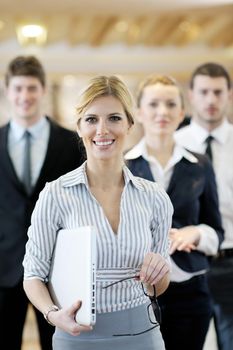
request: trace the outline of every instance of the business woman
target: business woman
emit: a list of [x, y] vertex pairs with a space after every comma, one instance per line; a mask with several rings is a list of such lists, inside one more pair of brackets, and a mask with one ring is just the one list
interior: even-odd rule
[[[154, 183], [133, 176], [124, 163], [123, 152], [126, 139], [133, 123], [131, 97], [125, 85], [119, 78], [101, 76], [93, 79], [88, 87], [84, 91], [77, 109], [78, 115], [78, 132], [84, 143], [87, 155], [87, 162], [75, 170], [48, 184], [42, 192], [33, 213], [24, 262], [25, 274], [24, 288], [31, 302], [43, 313], [48, 321], [56, 326], [53, 342], [54, 350], [116, 350], [125, 348], [127, 343], [127, 350], [164, 350], [164, 345], [157, 321], [150, 318], [147, 311], [151, 301], [145, 293], [152, 296], [153, 307], [156, 305], [156, 295], [162, 294], [169, 284], [169, 274], [168, 233], [171, 226], [172, 206], [166, 192]], [[97, 229], [97, 294], [96, 298], [97, 312], [97, 321], [93, 328], [77, 324], [73, 317], [79, 310], [82, 304], [77, 300], [68, 308], [59, 309], [52, 300], [46, 285], [51, 265], [51, 258], [57, 234], [61, 228], [72, 228], [93, 224]]]
[[167, 350], [177, 349], [182, 350], [202, 350], [212, 312], [211, 301], [206, 276], [208, 268], [208, 256], [215, 255], [223, 238], [223, 233], [218, 206], [218, 200], [214, 173], [211, 164], [205, 156], [192, 153], [175, 144], [173, 134], [184, 117], [184, 103], [181, 90], [173, 78], [166, 76], [158, 76], [154, 75], [145, 79], [139, 87], [137, 102], [137, 117], [144, 130], [144, 138], [130, 151], [126, 155], [129, 167], [135, 176], [139, 176], [158, 183], [166, 190], [172, 202], [174, 209], [172, 227], [170, 231], [172, 267], [171, 282], [167, 290], [159, 299], [162, 311], [162, 320], [161, 329]]

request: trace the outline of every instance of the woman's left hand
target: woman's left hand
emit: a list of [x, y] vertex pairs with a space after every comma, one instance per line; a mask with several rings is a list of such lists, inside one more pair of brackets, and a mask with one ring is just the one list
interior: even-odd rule
[[169, 235], [171, 242], [170, 250], [170, 254], [173, 254], [176, 250], [180, 251], [184, 251], [189, 253], [193, 250], [195, 250], [197, 245], [198, 245], [200, 238], [200, 233], [197, 227], [195, 226], [187, 226], [180, 229], [176, 229], [172, 228], [169, 233]]
[[140, 281], [143, 282], [147, 283], [151, 285], [155, 285], [170, 271], [170, 267], [166, 260], [159, 254], [158, 253], [150, 252], [151, 253], [147, 253], [144, 259], [141, 269], [140, 274], [139, 272]]

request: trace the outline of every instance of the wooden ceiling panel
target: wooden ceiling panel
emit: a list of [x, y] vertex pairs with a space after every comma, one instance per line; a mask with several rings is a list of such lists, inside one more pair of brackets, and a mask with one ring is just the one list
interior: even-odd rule
[[88, 41], [91, 46], [99, 46], [103, 44], [105, 36], [113, 29], [115, 24], [117, 20], [117, 18], [112, 16], [108, 17], [101, 17], [97, 16], [93, 21], [92, 26], [92, 30], [89, 36], [89, 37]]
[[[167, 11], [163, 10], [146, 14], [142, 8], [141, 15], [135, 15], [134, 11], [126, 13], [113, 15], [108, 15], [106, 10], [102, 15], [96, 13], [90, 14], [85, 11], [78, 13], [77, 9], [73, 11], [67, 11], [63, 13], [55, 12], [52, 14], [39, 11], [37, 13], [28, 11], [21, 15], [20, 12], [16, 15], [9, 12], [0, 12], [0, 45], [5, 41], [16, 38], [16, 26], [23, 23], [37, 23], [42, 24], [48, 29], [48, 36], [47, 45], [60, 42], [64, 42], [71, 46], [76, 46], [84, 44], [95, 47], [118, 44], [125, 46], [141, 45], [150, 47], [181, 46], [198, 45], [209, 47], [232, 47], [231, 33], [233, 25], [233, 4], [228, 6], [214, 7], [209, 9], [197, 8], [187, 11], [187, 9], [178, 11], [177, 9]], [[25, 0], [22, 5], [28, 2]], [[70, 1], [70, 5], [74, 2]]]
[[85, 44], [89, 42], [90, 34], [93, 30], [93, 23], [95, 19], [95, 18], [90, 16], [86, 17], [73, 15], [69, 23], [69, 27], [67, 39], [68, 39], [68, 43], [72, 46], [80, 45], [81, 44]]
[[2, 20], [0, 17], [0, 42], [3, 41], [10, 40], [11, 38], [16, 36], [16, 32], [15, 21], [14, 17], [7, 15], [6, 14]]
[[209, 40], [209, 45], [213, 47], [224, 47], [228, 46], [229, 40], [232, 36], [233, 20], [233, 16], [232, 18], [233, 13], [229, 13], [231, 14], [226, 14], [223, 18], [222, 16], [222, 20], [219, 26], [218, 25], [218, 30]]
[[58, 16], [54, 17], [48, 17], [43, 21], [45, 22], [48, 29], [48, 36], [47, 45], [49, 45], [57, 42], [58, 41], [66, 41], [69, 36], [68, 33], [69, 32], [70, 20], [68, 17]]
[[184, 17], [178, 16], [174, 16], [170, 17], [170, 16], [164, 20], [165, 24], [162, 30], [160, 32], [160, 30], [158, 31], [159, 35], [156, 41], [155, 42], [156, 45], [161, 46], [162, 46], [164, 42], [169, 42], [169, 39], [177, 29], [179, 26], [183, 18]]

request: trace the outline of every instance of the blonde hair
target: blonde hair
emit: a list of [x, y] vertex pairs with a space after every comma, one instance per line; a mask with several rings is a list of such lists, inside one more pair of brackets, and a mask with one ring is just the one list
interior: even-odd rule
[[143, 95], [144, 89], [148, 86], [154, 85], [156, 84], [160, 84], [168, 86], [174, 86], [178, 89], [181, 101], [182, 108], [184, 109], [185, 106], [184, 101], [184, 97], [181, 88], [177, 82], [174, 78], [167, 75], [157, 75], [153, 74], [145, 78], [139, 85], [136, 96], [137, 106], [138, 107], [140, 107], [140, 103]]
[[85, 111], [90, 104], [97, 98], [107, 96], [112, 96], [118, 99], [122, 105], [127, 117], [129, 124], [132, 125], [134, 124], [133, 111], [133, 101], [130, 93], [128, 89], [121, 79], [116, 76], [97, 76], [92, 79], [87, 87], [83, 92], [80, 97], [78, 105], [76, 108], [77, 113], [79, 117], [77, 122], [79, 123], [81, 116]]

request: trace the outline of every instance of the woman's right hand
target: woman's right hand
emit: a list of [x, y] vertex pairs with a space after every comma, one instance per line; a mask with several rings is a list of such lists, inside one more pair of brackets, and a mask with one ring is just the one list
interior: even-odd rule
[[80, 309], [81, 305], [81, 301], [76, 301], [70, 308], [66, 309], [62, 309], [58, 311], [54, 312], [50, 312], [49, 317], [49, 321], [59, 328], [68, 333], [74, 336], [77, 336], [82, 332], [93, 330], [91, 326], [85, 326], [78, 324], [75, 320], [75, 316], [77, 311]]

